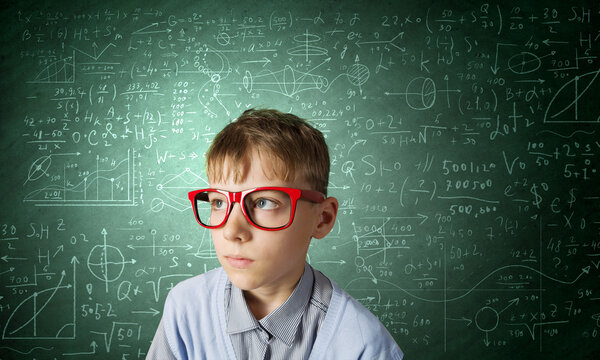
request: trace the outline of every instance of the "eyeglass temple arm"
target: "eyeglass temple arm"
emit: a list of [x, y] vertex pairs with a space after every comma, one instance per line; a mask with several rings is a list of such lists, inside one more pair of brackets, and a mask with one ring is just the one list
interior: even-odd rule
[[311, 201], [316, 203], [320, 203], [324, 201], [325, 199], [325, 195], [320, 192], [311, 190], [301, 190], [301, 198], [303, 198]]

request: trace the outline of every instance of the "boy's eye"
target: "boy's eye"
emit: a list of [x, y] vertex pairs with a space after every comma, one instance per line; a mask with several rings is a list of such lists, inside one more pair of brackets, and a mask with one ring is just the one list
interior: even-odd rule
[[222, 200], [218, 199], [216, 199], [212, 201], [212, 208], [216, 209], [217, 210], [221, 210], [225, 209], [226, 205], [226, 202]]
[[264, 198], [260, 198], [255, 201], [255, 207], [262, 210], [270, 210], [274, 209], [278, 207], [278, 205], [276, 202], [269, 199]]

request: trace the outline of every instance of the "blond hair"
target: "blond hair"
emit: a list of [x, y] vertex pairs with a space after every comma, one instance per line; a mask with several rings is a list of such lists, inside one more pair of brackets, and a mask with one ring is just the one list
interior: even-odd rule
[[[252, 151], [257, 151], [260, 157], [267, 157], [272, 161], [273, 169], [268, 169], [272, 174], [284, 181], [293, 181], [297, 179], [302, 179], [308, 182], [312, 189], [319, 191], [326, 195], [330, 168], [330, 161], [328, 148], [322, 133], [313, 127], [305, 120], [295, 115], [271, 109], [248, 109], [218, 133], [209, 148], [207, 154], [206, 169], [209, 180], [219, 182], [232, 175], [233, 181], [238, 182], [242, 181], [246, 174]], [[228, 173], [225, 175], [225, 161], [229, 161]]]

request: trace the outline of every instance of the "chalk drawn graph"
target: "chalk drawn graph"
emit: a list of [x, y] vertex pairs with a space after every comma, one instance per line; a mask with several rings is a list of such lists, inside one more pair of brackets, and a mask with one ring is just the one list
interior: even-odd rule
[[48, 84], [71, 84], [75, 83], [75, 53], [74, 50], [72, 55], [52, 62], [46, 66], [40, 71], [37, 73], [33, 80], [27, 81], [27, 83]]
[[36, 288], [42, 287], [37, 281], [39, 275], [44, 275], [44, 278], [55, 279], [55, 274], [37, 274], [34, 269], [34, 282], [12, 286], [21, 288], [30, 287], [36, 287], [32, 294], [23, 300], [14, 308], [3, 329], [2, 339], [16, 339], [23, 340], [32, 339], [63, 340], [76, 338], [76, 311], [77, 307], [76, 300], [76, 267], [79, 262], [74, 255], [71, 260], [72, 268], [72, 274], [68, 277], [67, 270], [62, 270], [59, 278], [54, 284], [40, 290]]
[[[413, 218], [418, 222], [410, 221], [412, 217], [398, 218], [366, 217], [361, 219], [360, 225], [353, 223], [355, 235], [352, 242], [357, 246], [355, 265], [358, 276], [348, 282], [343, 288], [354, 291], [368, 308], [390, 312], [388, 321], [397, 321], [397, 325], [408, 325], [404, 319], [396, 318], [392, 309], [397, 305], [390, 301], [389, 294], [400, 291], [408, 296], [408, 303], [412, 306], [418, 303], [439, 304], [440, 315], [444, 323], [444, 347], [455, 332], [478, 332], [482, 343], [487, 347], [494, 341], [503, 338], [505, 329], [514, 329], [523, 333], [523, 338], [539, 342], [542, 348], [542, 335], [548, 331], [556, 331], [557, 327], [564, 326], [572, 322], [566, 317], [557, 316], [551, 319], [538, 313], [543, 293], [561, 286], [572, 286], [590, 274], [591, 266], [584, 266], [574, 269], [569, 276], [563, 279], [536, 265], [542, 262], [502, 264], [484, 274], [473, 273], [474, 283], [466, 286], [452, 286], [445, 270], [448, 266], [449, 250], [445, 249], [439, 257], [427, 258], [426, 262], [405, 257], [414, 246], [414, 233], [417, 222], [423, 224], [427, 219], [419, 215]], [[374, 274], [380, 269], [376, 264], [384, 264], [389, 261], [400, 261], [405, 263], [402, 276], [412, 277], [413, 287], [401, 286], [391, 279], [387, 280]], [[545, 224], [540, 216], [538, 220], [540, 245], [544, 238], [543, 229], [552, 224]], [[515, 311], [529, 314], [526, 318], [514, 316]], [[474, 307], [465, 308], [462, 304], [467, 298]], [[369, 289], [371, 283], [379, 284], [376, 293]]]
[[[126, 157], [118, 159], [96, 156], [93, 169], [82, 169], [84, 162], [74, 161], [61, 163], [62, 169], [58, 166], [53, 166], [53, 159], [58, 157], [63, 158], [57, 154], [45, 155], [35, 160], [30, 167], [28, 177], [24, 184], [32, 186], [41, 182], [40, 186], [26, 194], [23, 201], [27, 203], [32, 203], [38, 206], [136, 206], [135, 188], [136, 183], [134, 159], [136, 155], [135, 150], [129, 149]], [[66, 154], [80, 157], [80, 153]], [[45, 182], [52, 182], [49, 184], [42, 184]]]
[[[547, 107], [544, 117], [544, 123], [557, 123], [600, 122], [600, 114], [596, 107], [592, 107], [597, 111], [587, 118], [580, 115], [580, 104], [593, 103], [600, 89], [597, 80], [600, 70], [598, 70], [589, 72], [582, 75], [578, 75], [566, 83], [555, 93]], [[590, 107], [581, 106], [581, 109], [590, 109]]]

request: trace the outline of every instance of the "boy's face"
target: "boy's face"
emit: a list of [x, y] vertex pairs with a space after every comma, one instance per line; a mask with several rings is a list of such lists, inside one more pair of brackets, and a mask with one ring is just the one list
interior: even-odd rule
[[[309, 245], [320, 218], [320, 205], [304, 200], [298, 200], [295, 214], [292, 224], [286, 229], [275, 231], [269, 231], [258, 229], [248, 222], [243, 214], [239, 203], [235, 203], [227, 221], [223, 226], [210, 230], [218, 258], [232, 282], [239, 288], [254, 293], [271, 294], [275, 296], [291, 292], [302, 274]], [[263, 186], [291, 187], [301, 189], [309, 189], [309, 185], [303, 181], [293, 181], [289, 182], [267, 177], [263, 169], [270, 175], [271, 161], [266, 157], [261, 158], [254, 150], [245, 177], [240, 183], [235, 183], [230, 177], [218, 182], [209, 184], [211, 188], [232, 191], [240, 191]], [[223, 168], [227, 171], [229, 163]]]

